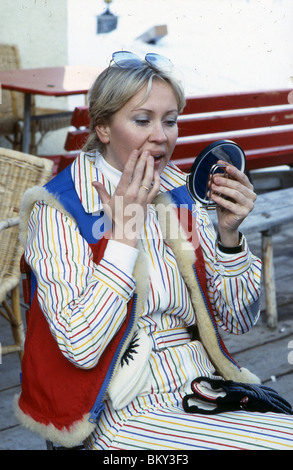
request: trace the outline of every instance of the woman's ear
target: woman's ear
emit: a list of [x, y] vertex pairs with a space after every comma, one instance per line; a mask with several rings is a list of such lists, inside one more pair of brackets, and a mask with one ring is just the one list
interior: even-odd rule
[[109, 143], [110, 139], [110, 132], [109, 127], [108, 125], [103, 123], [104, 124], [98, 124], [95, 128], [96, 133], [100, 141], [104, 144], [105, 144]]

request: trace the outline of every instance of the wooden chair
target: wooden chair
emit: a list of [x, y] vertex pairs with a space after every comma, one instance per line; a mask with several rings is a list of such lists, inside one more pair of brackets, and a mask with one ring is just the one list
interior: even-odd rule
[[[19, 150], [21, 135], [19, 123], [23, 121], [24, 109], [24, 97], [22, 93], [8, 90], [2, 90], [2, 97], [3, 105], [0, 106], [0, 135], [4, 135], [12, 144], [14, 149]], [[52, 108], [42, 108], [36, 107], [34, 96], [32, 96], [32, 115], [37, 118], [31, 120], [31, 139], [30, 154], [37, 154], [37, 149], [44, 137], [48, 132], [64, 128], [70, 126], [71, 118], [72, 113], [68, 111], [67, 115], [60, 115], [60, 111]], [[21, 62], [19, 52], [17, 46], [5, 44], [0, 44], [0, 70], [21, 69]], [[37, 142], [37, 133], [41, 135]], [[13, 138], [10, 137], [12, 133]]]
[[24, 329], [21, 314], [19, 297], [20, 269], [20, 260], [23, 250], [19, 240], [19, 210], [22, 197], [24, 193], [27, 189], [36, 185], [43, 185], [51, 178], [53, 166], [53, 163], [49, 160], [8, 149], [0, 148], [0, 266], [0, 314], [10, 323], [13, 335], [14, 343], [10, 345], [5, 345], [1, 334], [1, 340], [2, 354], [19, 352], [21, 360], [23, 355]]

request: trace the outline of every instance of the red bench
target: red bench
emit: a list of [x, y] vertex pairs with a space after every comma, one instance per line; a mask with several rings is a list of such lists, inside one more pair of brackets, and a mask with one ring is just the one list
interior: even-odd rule
[[248, 170], [265, 168], [273, 166], [293, 164], [293, 104], [288, 104], [288, 96], [290, 89], [270, 91], [251, 92], [221, 95], [213, 95], [188, 98], [186, 107], [183, 114], [179, 118], [178, 122], [179, 130], [179, 138], [171, 159], [182, 169], [188, 172], [194, 159], [205, 146], [217, 140], [224, 139], [229, 139], [234, 141], [242, 147], [246, 154]]
[[[246, 92], [222, 95], [192, 96], [187, 97], [187, 104], [178, 119], [179, 137], [171, 159], [181, 169], [188, 172], [195, 158], [205, 146], [217, 140], [224, 139], [233, 140], [243, 148], [246, 154], [248, 170], [264, 168], [281, 165], [293, 165], [293, 104], [288, 104], [288, 95], [291, 89], [253, 92]], [[76, 107], [73, 113], [71, 124], [75, 129], [68, 132], [65, 144], [65, 150], [72, 153], [59, 157], [60, 163], [58, 171], [60, 171], [76, 157], [76, 151], [82, 148], [88, 136], [89, 119], [87, 106]]]

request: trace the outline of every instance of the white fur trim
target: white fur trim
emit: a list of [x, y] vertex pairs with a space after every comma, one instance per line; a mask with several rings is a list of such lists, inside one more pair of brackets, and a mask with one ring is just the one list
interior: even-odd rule
[[38, 434], [45, 439], [62, 446], [69, 448], [71, 448], [80, 444], [94, 431], [96, 424], [89, 422], [89, 414], [86, 414], [81, 421], [76, 422], [68, 429], [59, 430], [52, 424], [47, 425], [37, 422], [33, 418], [22, 411], [19, 406], [19, 395], [15, 395], [13, 403], [15, 414], [18, 419], [23, 426], [33, 432]]

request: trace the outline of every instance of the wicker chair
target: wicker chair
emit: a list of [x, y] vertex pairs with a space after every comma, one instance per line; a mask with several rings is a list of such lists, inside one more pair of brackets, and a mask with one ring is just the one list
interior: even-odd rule
[[[13, 145], [13, 149], [20, 149], [20, 144], [21, 136], [19, 122], [23, 121], [24, 109], [24, 96], [22, 93], [8, 90], [2, 90], [2, 103], [0, 107], [0, 135], [4, 135]], [[30, 154], [37, 154], [37, 147], [48, 132], [64, 128], [70, 126], [71, 116], [70, 112], [66, 115], [60, 115], [60, 109], [46, 108], [36, 108], [34, 96], [32, 96], [32, 115], [39, 116], [39, 118], [31, 121], [31, 139]], [[21, 69], [21, 62], [18, 49], [15, 45], [0, 44], [0, 70]], [[41, 136], [37, 142], [37, 133]]]
[[11, 325], [14, 342], [14, 344], [8, 345], [3, 344], [3, 339], [1, 334], [2, 354], [5, 354], [18, 351], [21, 359], [23, 354], [24, 331], [21, 313], [19, 293], [20, 273], [20, 261], [23, 251], [22, 247], [19, 241], [19, 209], [21, 200], [25, 190], [36, 185], [42, 185], [49, 181], [52, 174], [53, 166], [53, 162], [47, 159], [33, 156], [9, 149], [0, 148], [0, 266], [0, 313]]
[[[15, 92], [11, 92], [8, 90], [1, 90], [0, 103], [0, 136], [4, 136], [12, 145], [14, 149], [19, 149], [20, 141], [20, 130], [19, 121], [16, 109], [16, 101], [17, 96]], [[9, 46], [0, 45], [0, 70], [12, 69], [16, 68], [16, 63], [14, 57], [16, 57], [17, 52], [15, 49], [12, 54]], [[9, 49], [5, 50], [8, 46]], [[23, 97], [22, 102], [23, 104]]]

